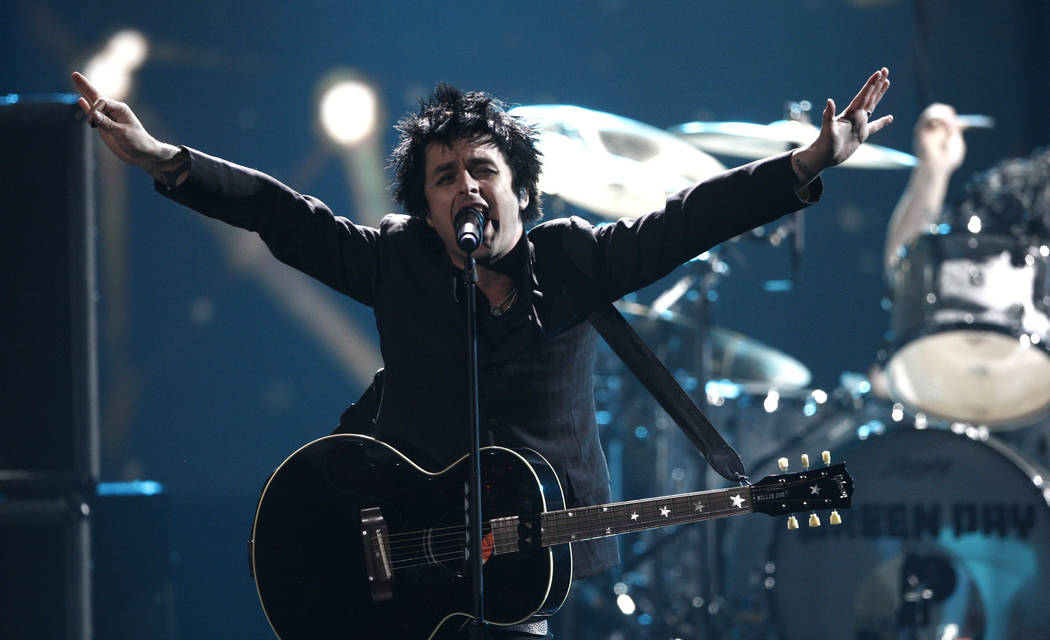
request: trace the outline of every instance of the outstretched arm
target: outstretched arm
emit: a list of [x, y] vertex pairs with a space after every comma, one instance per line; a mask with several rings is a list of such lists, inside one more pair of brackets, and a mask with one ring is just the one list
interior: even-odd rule
[[177, 147], [157, 140], [148, 133], [130, 108], [124, 103], [104, 98], [86, 77], [75, 71], [71, 77], [81, 95], [77, 103], [85, 113], [91, 126], [97, 128], [101, 139], [112, 152], [123, 161], [141, 168], [148, 172], [154, 179], [170, 188], [181, 184], [188, 174], [189, 158]]
[[813, 181], [824, 169], [840, 164], [850, 157], [867, 138], [891, 123], [894, 117], [890, 115], [869, 122], [872, 113], [890, 85], [888, 69], [884, 67], [871, 75], [855, 97], [839, 115], [835, 116], [835, 102], [829, 98], [823, 111], [820, 133], [815, 141], [808, 146], [792, 153], [792, 166], [801, 185], [806, 185]]
[[927, 107], [920, 116], [915, 127], [915, 152], [919, 161], [912, 171], [907, 186], [894, 210], [888, 227], [885, 248], [885, 268], [888, 274], [895, 266], [899, 258], [898, 249], [906, 245], [936, 221], [943, 207], [951, 175], [962, 163], [966, 150], [961, 127], [957, 122], [955, 110], [950, 105], [935, 103]]

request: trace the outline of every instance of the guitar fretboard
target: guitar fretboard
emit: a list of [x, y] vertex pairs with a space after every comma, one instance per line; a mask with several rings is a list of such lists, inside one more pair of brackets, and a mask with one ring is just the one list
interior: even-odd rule
[[548, 512], [541, 516], [541, 537], [543, 546], [548, 546], [679, 524], [694, 522], [752, 512], [751, 487], [738, 487], [640, 500]]

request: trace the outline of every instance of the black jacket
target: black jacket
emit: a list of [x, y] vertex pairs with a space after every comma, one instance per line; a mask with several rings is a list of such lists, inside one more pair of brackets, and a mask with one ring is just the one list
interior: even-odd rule
[[[656, 281], [681, 264], [721, 242], [808, 204], [799, 198], [789, 159], [786, 154], [738, 168], [669, 197], [663, 209], [638, 218], [595, 227], [580, 218], [558, 219], [537, 225], [497, 267], [515, 277], [520, 295], [508, 313], [498, 318], [479, 311], [479, 398], [483, 439], [507, 447], [531, 447], [545, 456], [559, 473], [569, 507], [609, 502], [609, 475], [596, 428], [592, 380], [596, 334], [584, 317], [594, 303], [613, 300]], [[385, 370], [382, 401], [373, 435], [397, 447], [422, 466], [438, 470], [462, 456], [468, 448], [464, 348], [464, 311], [457, 273], [435, 232], [421, 219], [392, 214], [383, 218], [379, 229], [360, 226], [335, 215], [319, 200], [301, 195], [268, 176], [191, 150], [191, 175], [180, 188], [159, 191], [204, 214], [259, 233], [275, 257], [374, 309]], [[575, 573], [579, 578], [606, 569], [618, 561], [612, 538], [574, 544]], [[810, 186], [811, 202], [820, 197], [820, 180]], [[489, 308], [482, 295], [477, 308]]]

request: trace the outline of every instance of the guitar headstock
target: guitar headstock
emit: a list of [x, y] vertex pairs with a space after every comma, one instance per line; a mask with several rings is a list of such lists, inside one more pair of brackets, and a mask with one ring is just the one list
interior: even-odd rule
[[[853, 492], [853, 480], [843, 463], [813, 468], [805, 468], [801, 471], [767, 476], [752, 486], [752, 506], [754, 511], [765, 513], [772, 516], [831, 509], [849, 508]], [[819, 526], [819, 519], [812, 513], [809, 520], [810, 526]], [[836, 511], [831, 514], [831, 524], [842, 522]], [[798, 528], [793, 515], [789, 522], [789, 528]], [[803, 465], [808, 467], [808, 456], [803, 456]], [[781, 468], [786, 469], [786, 460], [781, 458]], [[825, 452], [824, 459], [826, 463], [830, 461], [830, 456]]]

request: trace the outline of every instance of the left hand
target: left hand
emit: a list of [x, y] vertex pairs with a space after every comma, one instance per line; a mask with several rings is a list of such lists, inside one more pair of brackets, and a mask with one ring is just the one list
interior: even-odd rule
[[794, 151], [792, 165], [801, 182], [806, 184], [814, 179], [824, 169], [840, 164], [850, 157], [868, 137], [891, 123], [894, 116], [888, 115], [873, 121], [868, 121], [876, 107], [890, 85], [888, 69], [884, 67], [871, 75], [855, 97], [839, 115], [835, 117], [835, 102], [829, 98], [823, 111], [820, 132], [816, 140], [807, 147]]

